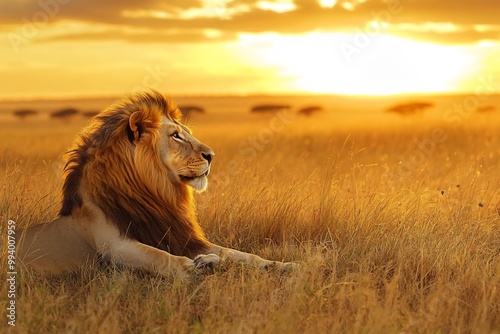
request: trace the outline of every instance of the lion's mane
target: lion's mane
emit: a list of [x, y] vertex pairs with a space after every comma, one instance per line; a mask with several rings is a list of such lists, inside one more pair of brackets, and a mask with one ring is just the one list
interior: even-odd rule
[[[161, 161], [157, 148], [160, 140], [164, 140], [159, 129], [163, 116], [179, 122], [181, 114], [168, 98], [157, 92], [132, 96], [111, 106], [93, 118], [90, 125], [79, 134], [72, 149], [67, 154], [67, 162], [65, 168], [62, 206], [60, 212], [61, 216], [71, 216], [75, 209], [83, 206], [89, 201], [100, 208], [111, 222], [117, 226], [121, 235], [169, 252], [175, 255], [193, 256], [202, 252], [207, 246], [207, 241], [197, 221], [192, 191], [187, 185], [171, 182], [168, 177], [166, 168]], [[129, 126], [129, 116], [136, 111], [141, 111], [141, 117], [137, 125], [140, 131], [140, 144]]]

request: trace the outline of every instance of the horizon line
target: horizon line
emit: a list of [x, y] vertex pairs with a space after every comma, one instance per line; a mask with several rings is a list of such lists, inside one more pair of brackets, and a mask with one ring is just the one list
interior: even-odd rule
[[[360, 94], [331, 93], [297, 92], [280, 92], [268, 93], [262, 92], [240, 93], [170, 93], [159, 91], [174, 98], [197, 98], [206, 97], [210, 98], [225, 97], [281, 97], [320, 96], [357, 97], [383, 98], [390, 97], [410, 97], [415, 96], [417, 97], [424, 96], [428, 97], [461, 96], [475, 95], [477, 93], [462, 91], [426, 92], [412, 92], [404, 93], [382, 94]], [[130, 93], [118, 94], [86, 95], [50, 96], [41, 96], [5, 98], [0, 97], [0, 103], [19, 102], [54, 101], [62, 101], [112, 99], [119, 99], [123, 96], [133, 94], [131, 91]], [[500, 95], [500, 90], [487, 94], [491, 96]], [[148, 92], [145, 88], [144, 92]]]

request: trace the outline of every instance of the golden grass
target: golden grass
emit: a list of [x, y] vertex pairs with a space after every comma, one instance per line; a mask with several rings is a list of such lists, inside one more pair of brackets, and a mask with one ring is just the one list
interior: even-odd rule
[[[295, 260], [302, 263], [301, 269], [287, 275], [272, 272], [266, 273], [241, 265], [225, 266], [209, 277], [194, 277], [188, 282], [156, 277], [135, 271], [96, 266], [74, 273], [52, 278], [43, 278], [27, 273], [18, 276], [17, 327], [18, 332], [113, 333], [117, 332], [172, 333], [500, 333], [500, 119], [473, 116], [455, 128], [440, 119], [405, 121], [386, 115], [373, 116], [366, 122], [355, 122], [326, 115], [315, 118], [291, 118], [284, 131], [268, 133], [272, 117], [215, 118], [203, 114], [192, 123], [196, 136], [216, 150], [211, 186], [207, 192], [197, 196], [199, 217], [210, 239], [220, 244], [255, 253], [271, 259]], [[0, 263], [6, 263], [6, 221], [13, 218], [20, 227], [52, 219], [58, 210], [62, 151], [70, 146], [73, 135], [82, 124], [48, 124], [45, 128], [33, 123], [0, 126], [0, 177], [2, 181], [0, 208], [2, 245]], [[417, 146], [428, 143], [434, 129], [441, 129], [446, 136], [422, 155]], [[7, 286], [2, 284], [0, 302], [4, 311], [7, 301]], [[8, 327], [3, 315], [0, 328]], [[258, 140], [260, 134], [267, 144]]]

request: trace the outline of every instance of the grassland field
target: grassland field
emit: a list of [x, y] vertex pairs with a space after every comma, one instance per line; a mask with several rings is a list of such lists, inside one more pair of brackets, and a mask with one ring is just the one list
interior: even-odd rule
[[[355, 102], [340, 101], [337, 110], [333, 100], [322, 114], [306, 117], [290, 113], [252, 116], [247, 109], [255, 100], [211, 100], [207, 113], [193, 116], [189, 123], [198, 138], [216, 151], [208, 191], [196, 196], [199, 220], [211, 241], [258, 255], [271, 259], [301, 262], [300, 269], [290, 273], [266, 272], [244, 265], [224, 265], [212, 275], [181, 281], [175, 278], [162, 278], [127, 269], [93, 266], [57, 277], [42, 277], [30, 272], [19, 273], [16, 283], [16, 328], [7, 325], [6, 310], [10, 301], [5, 277], [0, 287], [0, 333], [471, 333], [500, 333], [500, 115], [496, 112], [485, 114], [467, 113], [444, 116], [453, 103], [463, 103], [463, 97], [435, 99], [437, 107], [427, 114], [403, 117], [382, 112], [383, 106], [391, 103], [380, 98]], [[54, 219], [59, 208], [63, 154], [70, 146], [75, 135], [88, 121], [78, 116], [69, 121], [51, 120], [44, 113], [26, 121], [18, 121], [6, 113], [10, 106], [0, 107], [0, 241], [0, 278], [7, 274], [7, 222], [12, 219], [19, 228]], [[310, 102], [295, 98], [291, 103], [298, 106]], [[500, 105], [498, 96], [490, 103]]]

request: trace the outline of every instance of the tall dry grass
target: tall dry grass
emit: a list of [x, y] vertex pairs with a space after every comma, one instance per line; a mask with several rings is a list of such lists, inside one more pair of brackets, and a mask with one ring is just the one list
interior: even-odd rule
[[[194, 277], [185, 283], [172, 278], [155, 277], [139, 272], [95, 265], [78, 272], [50, 278], [24, 273], [18, 277], [17, 332], [92, 333], [136, 332], [188, 333], [500, 333], [500, 327], [500, 119], [471, 118], [456, 128], [440, 120], [407, 121], [380, 114], [366, 123], [346, 121], [327, 115], [309, 119], [293, 118], [283, 131], [268, 136], [265, 145], [248, 146], [270, 123], [270, 117], [252, 118], [211, 119], [207, 114], [192, 122], [196, 135], [216, 150], [210, 189], [197, 197], [199, 217], [210, 239], [220, 244], [255, 253], [267, 258], [302, 262], [301, 269], [286, 275], [275, 272], [265, 272], [243, 265], [225, 265], [209, 277]], [[32, 124], [19, 124], [17, 128], [0, 126], [0, 175], [2, 182], [0, 205], [2, 253], [0, 263], [5, 263], [6, 220], [14, 219], [19, 227], [51, 219], [57, 213], [60, 185], [60, 155], [71, 143], [72, 137], [81, 124], [51, 126], [50, 131], [31, 131]], [[418, 146], [431, 137], [434, 129], [440, 129], [447, 136], [421, 157]], [[1, 285], [0, 302], [4, 311], [7, 300], [6, 285]], [[3, 316], [0, 328], [8, 328]]]

